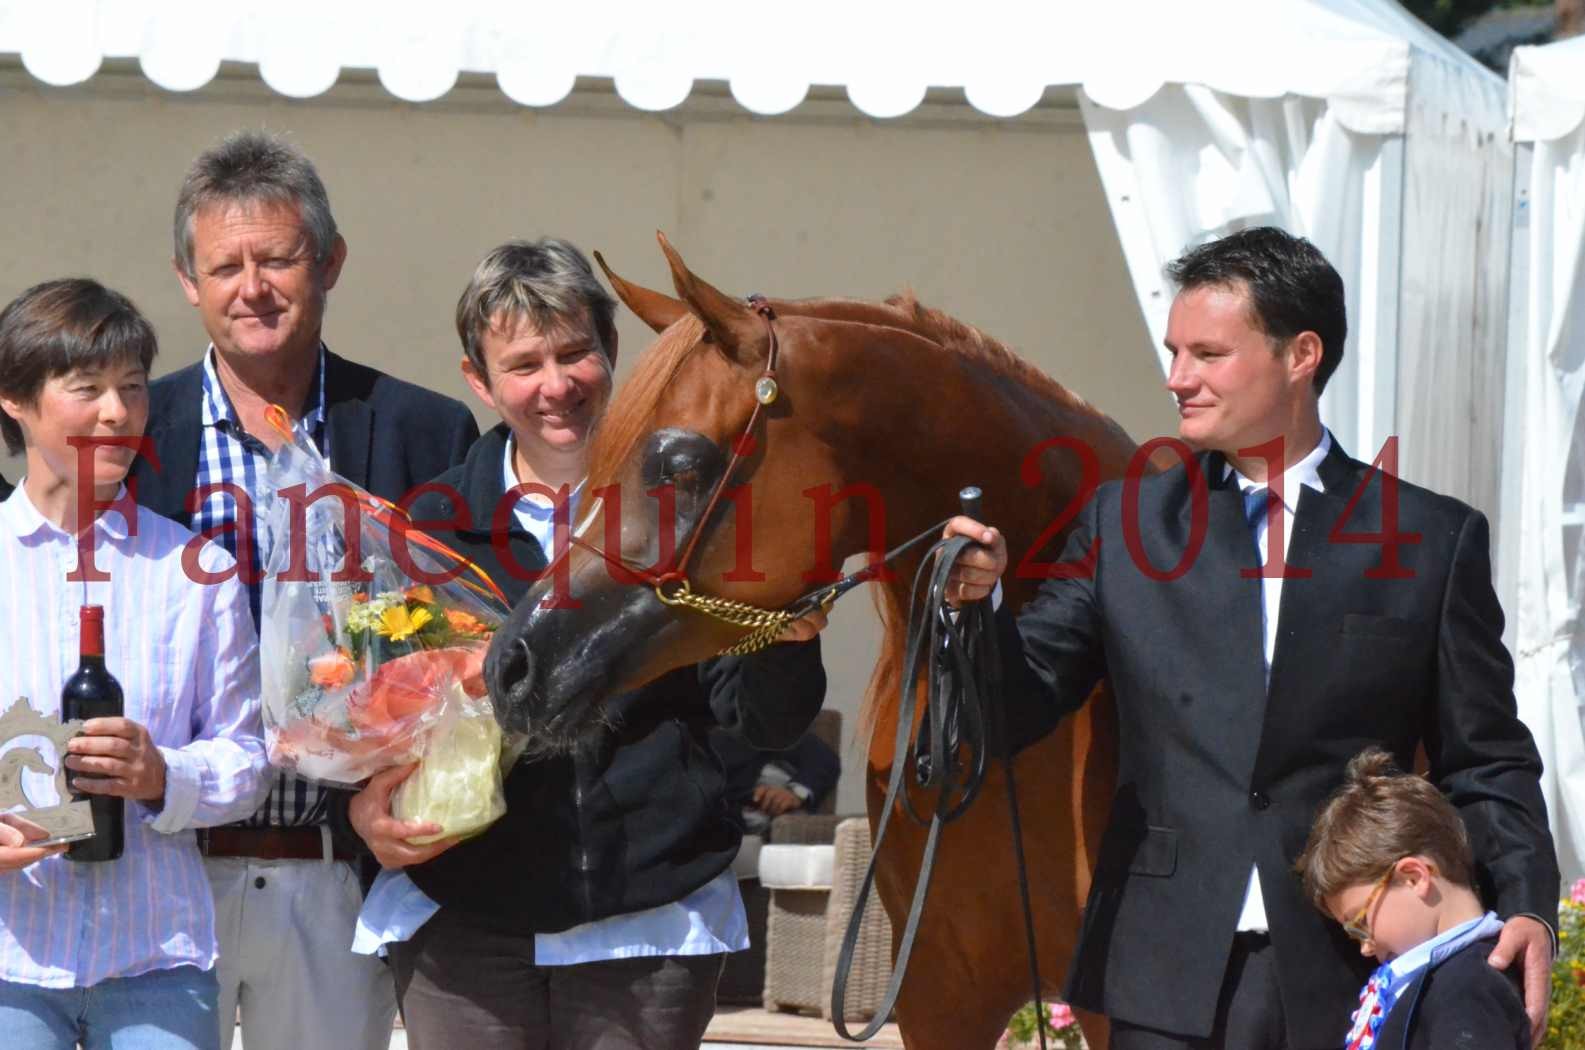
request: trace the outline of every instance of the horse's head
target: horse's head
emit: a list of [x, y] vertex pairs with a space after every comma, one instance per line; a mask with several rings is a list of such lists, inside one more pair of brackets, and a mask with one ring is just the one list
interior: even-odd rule
[[[694, 274], [662, 236], [677, 298], [638, 287], [605, 270], [619, 297], [660, 335], [618, 392], [595, 439], [583, 517], [571, 545], [499, 629], [486, 664], [486, 678], [509, 727], [527, 732], [534, 751], [564, 750], [605, 717], [604, 701], [666, 672], [711, 657], [744, 637], [746, 629], [666, 600], [680, 590], [776, 610], [832, 578], [849, 554], [885, 549], [953, 510], [956, 489], [971, 482], [986, 486], [989, 519], [1008, 521], [1018, 496], [1018, 454], [1066, 423], [1065, 410], [1115, 426], [980, 334], [906, 298], [880, 303], [843, 300], [749, 301], [728, 296]], [[1011, 414], [1027, 421], [1020, 430], [1007, 423]]]
[[[529, 731], [533, 748], [561, 750], [601, 717], [602, 700], [670, 670], [714, 655], [743, 635], [742, 630], [662, 601], [651, 577], [628, 569], [681, 573], [663, 586], [669, 594], [681, 586], [771, 608], [806, 590], [799, 577], [809, 566], [815, 531], [802, 490], [836, 475], [836, 452], [821, 438], [823, 422], [832, 411], [853, 411], [852, 395], [830, 386], [834, 350], [812, 338], [808, 322], [791, 316], [768, 320], [745, 301], [729, 297], [692, 273], [661, 236], [679, 298], [643, 289], [606, 271], [617, 294], [660, 335], [614, 399], [594, 443], [577, 542], [524, 599], [500, 630], [487, 662], [487, 679], [513, 727]], [[777, 344], [773, 395], [762, 381], [770, 366], [773, 335]], [[706, 506], [720, 490], [719, 503], [705, 521]], [[735, 449], [742, 454], [726, 478]]]

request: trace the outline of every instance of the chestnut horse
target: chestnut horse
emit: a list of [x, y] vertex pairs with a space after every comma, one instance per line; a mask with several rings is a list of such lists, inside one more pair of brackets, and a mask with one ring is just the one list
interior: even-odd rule
[[[812, 568], [838, 566], [851, 554], [888, 549], [957, 511], [957, 491], [969, 483], [984, 488], [984, 516], [1004, 529], [1012, 552], [1055, 558], [1063, 532], [1050, 529], [1088, 483], [1122, 475], [1136, 447], [1110, 419], [987, 336], [904, 295], [881, 304], [847, 300], [768, 300], [773, 322], [695, 276], [661, 236], [679, 299], [630, 284], [606, 271], [621, 299], [660, 335], [618, 392], [595, 442], [588, 492], [595, 507], [577, 530], [577, 542], [501, 627], [487, 663], [487, 679], [507, 721], [530, 732], [537, 750], [566, 749], [603, 716], [602, 700], [674, 668], [714, 656], [743, 636], [744, 629], [665, 602], [621, 566], [674, 563], [678, 540], [700, 533], [685, 567], [693, 591], [776, 609], [811, 589]], [[913, 957], [896, 1010], [905, 1043], [912, 1050], [991, 1048], [1030, 991], [1003, 776], [996, 766], [976, 803], [944, 832]], [[1059, 996], [1115, 777], [1115, 723], [1110, 701], [1092, 703], [1015, 758], [1045, 996]], [[873, 827], [892, 763], [906, 599], [917, 557], [894, 564], [894, 578], [875, 588], [886, 637], [867, 700], [869, 810]], [[902, 816], [894, 821], [877, 862], [877, 887], [896, 931], [901, 931], [921, 861], [926, 830]], [[742, 444], [775, 332], [779, 390]], [[741, 489], [707, 516], [707, 505], [737, 447], [746, 454], [729, 479]], [[1016, 608], [1033, 594], [1035, 573], [1008, 573], [1005, 599]], [[663, 536], [655, 486], [668, 486], [675, 498], [673, 535]], [[1083, 1019], [1092, 1048], [1106, 1045], [1104, 1020]]]

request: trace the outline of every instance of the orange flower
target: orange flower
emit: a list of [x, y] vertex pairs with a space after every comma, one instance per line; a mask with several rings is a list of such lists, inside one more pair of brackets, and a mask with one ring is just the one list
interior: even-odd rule
[[446, 609], [445, 613], [450, 629], [459, 634], [477, 636], [481, 636], [489, 633], [489, 628], [481, 621], [469, 613], [453, 609]]
[[339, 648], [331, 652], [323, 654], [310, 660], [309, 667], [311, 680], [314, 685], [326, 689], [334, 689], [344, 687], [352, 681], [356, 673], [356, 665], [346, 650]]
[[434, 602], [434, 595], [432, 589], [426, 585], [420, 585], [407, 589], [404, 593], [404, 598], [409, 602], [417, 602], [429, 604]]
[[352, 601], [355, 603], [365, 603], [370, 599], [366, 593], [359, 592], [352, 595]]

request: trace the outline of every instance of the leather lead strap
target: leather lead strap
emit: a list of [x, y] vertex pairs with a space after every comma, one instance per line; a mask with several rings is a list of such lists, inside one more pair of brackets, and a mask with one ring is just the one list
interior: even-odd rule
[[[1013, 769], [1001, 701], [999, 655], [989, 598], [960, 610], [955, 618], [947, 613], [945, 601], [951, 567], [972, 539], [958, 535], [938, 542], [927, 554], [914, 583], [891, 774], [868, 865], [840, 949], [832, 991], [831, 1014], [837, 1034], [856, 1043], [873, 1038], [890, 1017], [905, 978], [928, 893], [942, 828], [965, 812], [983, 784], [986, 748], [999, 748], [1007, 781], [1009, 810], [1023, 914], [1033, 1002], [1041, 1012], [1037, 1029], [1042, 1050], [1047, 1047], [1036, 941]], [[863, 917], [874, 884], [877, 860], [891, 819], [900, 803], [913, 819], [922, 823], [902, 787], [909, 765], [921, 773], [922, 786], [935, 789], [935, 801], [915, 890], [882, 1006], [862, 1032], [852, 1034], [845, 1023], [846, 992]], [[972, 754], [962, 781], [954, 785], [952, 774], [959, 766], [959, 746], [948, 726], [981, 726], [977, 746], [967, 733]], [[917, 684], [923, 674], [928, 684], [921, 724], [922, 755], [911, 749], [912, 716], [918, 707]], [[922, 609], [918, 600], [921, 581], [930, 573]]]

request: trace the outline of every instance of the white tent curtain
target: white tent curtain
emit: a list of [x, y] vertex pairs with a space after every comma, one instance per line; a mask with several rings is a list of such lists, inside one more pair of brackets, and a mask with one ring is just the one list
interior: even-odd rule
[[1081, 94], [1081, 109], [1153, 345], [1159, 355], [1172, 293], [1161, 276], [1162, 265], [1193, 245], [1250, 225], [1275, 224], [1313, 240], [1341, 272], [1347, 289], [1350, 330], [1344, 361], [1322, 400], [1323, 418], [1350, 452], [1369, 461], [1391, 434], [1399, 435], [1398, 470], [1404, 477], [1465, 499], [1497, 519], [1504, 360], [1500, 351], [1507, 306], [1506, 264], [1511, 170], [1501, 81], [1458, 60], [1398, 38], [1396, 58], [1405, 71], [1396, 125], [1377, 110], [1362, 120], [1359, 98], [1241, 97], [1196, 84], [1168, 85], [1131, 109], [1108, 108]]
[[1323, 406], [1328, 423], [1351, 453], [1371, 455], [1391, 426], [1394, 328], [1380, 319], [1396, 317], [1396, 210], [1403, 152], [1397, 138], [1351, 131], [1322, 100], [1301, 98], [1248, 99], [1194, 85], [1162, 87], [1148, 102], [1125, 111], [1102, 108], [1081, 95], [1081, 106], [1093, 150], [1155, 351], [1165, 367], [1167, 358], [1162, 346], [1172, 294], [1161, 273], [1164, 265], [1188, 247], [1249, 226], [1275, 224], [1314, 241], [1344, 276], [1351, 324], [1344, 364], [1328, 389]]
[[[1511, 524], [1503, 519], [1498, 481], [1504, 428], [1509, 259], [1513, 197], [1513, 150], [1506, 131], [1506, 97], [1494, 77], [1490, 94], [1464, 101], [1443, 85], [1456, 72], [1438, 57], [1419, 51], [1413, 57], [1405, 136], [1397, 344], [1398, 364], [1395, 431], [1399, 436], [1399, 468], [1403, 478], [1466, 501], [1490, 517], [1498, 543]], [[1457, 108], [1470, 100], [1480, 105], [1471, 111]]]
[[1585, 874], [1585, 745], [1580, 698], [1585, 695], [1585, 622], [1580, 615], [1585, 589], [1585, 486], [1579, 483], [1585, 463], [1585, 443], [1579, 435], [1581, 394], [1585, 392], [1585, 96], [1585, 37], [1543, 47], [1515, 49], [1510, 66], [1514, 136], [1521, 149], [1520, 175], [1528, 167], [1527, 194], [1516, 213], [1516, 272], [1525, 275], [1514, 287], [1515, 338], [1511, 341], [1520, 425], [1511, 428], [1520, 484], [1511, 494], [1517, 551], [1515, 615], [1517, 690], [1522, 715], [1535, 734], [1546, 768], [1543, 782], [1564, 875], [1571, 880]]

